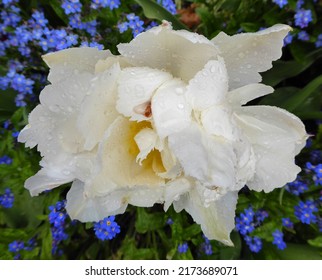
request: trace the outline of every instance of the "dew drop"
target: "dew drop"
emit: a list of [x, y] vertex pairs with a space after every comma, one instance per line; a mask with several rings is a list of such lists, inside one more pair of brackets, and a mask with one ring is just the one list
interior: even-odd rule
[[208, 71], [204, 70], [203, 72], [202, 70], [202, 75], [204, 76], [208, 76]]
[[210, 69], [211, 74], [212, 73], [214, 73], [218, 70], [217, 69], [220, 71], [219, 69], [221, 68], [218, 69], [215, 65], [212, 65]]
[[45, 117], [41, 116], [40, 115], [39, 119], [42, 123], [43, 122], [47, 119]]
[[73, 108], [70, 106], [68, 106], [67, 109], [68, 112], [73, 112]]
[[239, 53], [238, 55], [240, 58], [244, 58], [245, 56], [245, 54], [243, 53]]
[[253, 67], [249, 64], [248, 64], [245, 66], [249, 69]]
[[60, 110], [58, 105], [50, 105], [49, 108], [52, 112], [59, 112]]
[[182, 103], [180, 103], [177, 105], [178, 109], [182, 110], [183, 108], [184, 110], [184, 104]]

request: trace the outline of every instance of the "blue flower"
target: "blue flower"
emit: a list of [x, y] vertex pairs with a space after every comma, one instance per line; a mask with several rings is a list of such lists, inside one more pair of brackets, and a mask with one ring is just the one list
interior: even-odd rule
[[279, 250], [283, 250], [287, 247], [286, 244], [283, 239], [283, 233], [279, 230], [275, 230], [272, 234], [272, 235], [274, 238], [273, 242], [272, 243], [277, 246], [277, 247]]
[[14, 199], [14, 195], [10, 189], [8, 188], [4, 191], [6, 192], [2, 195], [0, 195], [0, 205], [5, 208], [11, 208], [13, 207]]
[[316, 48], [322, 47], [322, 34], [319, 34], [315, 43]]
[[293, 222], [291, 222], [290, 218], [282, 218], [282, 225], [287, 228], [293, 228]]
[[12, 160], [9, 156], [5, 155], [1, 157], [0, 158], [0, 164], [4, 164], [9, 165], [12, 163]]
[[302, 41], [309, 41], [310, 39], [310, 38], [309, 34], [305, 31], [302, 31], [298, 33], [298, 39]]
[[180, 254], [186, 253], [187, 252], [189, 247], [188, 246], [187, 242], [183, 242], [185, 243], [179, 244], [177, 249]]
[[22, 250], [24, 249], [24, 242], [20, 241], [14, 241], [12, 242], [8, 245], [9, 249], [8, 249], [10, 252], [17, 253]]
[[289, 3], [288, 2], [287, 0], [273, 0], [273, 3], [277, 4], [280, 8], [282, 8]]
[[292, 182], [287, 184], [285, 188], [287, 191], [294, 195], [298, 196], [303, 193], [309, 189], [307, 183], [302, 180], [301, 177], [298, 176], [296, 180]]
[[296, 9], [298, 10], [301, 9], [301, 8], [304, 4], [304, 0], [299, 0], [296, 5]]
[[128, 27], [128, 22], [122, 22], [124, 23], [119, 23], [117, 26], [121, 34], [122, 33], [123, 33], [128, 30], [129, 26]]
[[304, 202], [300, 200], [299, 204], [294, 207], [294, 213], [297, 219], [306, 224], [314, 223], [317, 221], [317, 217], [313, 213], [318, 211], [318, 210], [315, 204], [312, 200], [308, 200]]
[[176, 14], [177, 12], [176, 6], [174, 2], [171, 0], [157, 0], [158, 4], [162, 4], [162, 6], [172, 14]]
[[246, 235], [245, 237], [244, 235], [244, 239], [250, 250], [251, 251], [257, 253], [262, 249], [262, 240], [258, 237], [257, 236], [251, 237]]
[[245, 209], [243, 213], [236, 217], [236, 229], [243, 235], [247, 235], [245, 234], [250, 233], [255, 229], [254, 224], [254, 216], [255, 214], [251, 206], [250, 208]]
[[82, 4], [78, 1], [80, 0], [63, 0], [63, 2], [61, 6], [63, 8], [66, 15], [73, 14], [81, 12]]
[[170, 218], [168, 218], [166, 222], [167, 225], [172, 225], [174, 223], [172, 219]]
[[307, 27], [310, 22], [312, 22], [313, 18], [312, 19], [312, 14], [311, 10], [307, 10], [301, 9], [297, 11], [294, 17], [295, 19], [295, 25], [300, 27], [303, 28]]
[[113, 239], [119, 232], [120, 234], [120, 227], [115, 221], [115, 216], [109, 216], [98, 222], [94, 224], [94, 228], [95, 234], [97, 238], [104, 241]]
[[256, 226], [257, 225], [258, 225], [264, 221], [269, 215], [268, 212], [262, 209], [261, 209], [259, 210], [255, 213]]

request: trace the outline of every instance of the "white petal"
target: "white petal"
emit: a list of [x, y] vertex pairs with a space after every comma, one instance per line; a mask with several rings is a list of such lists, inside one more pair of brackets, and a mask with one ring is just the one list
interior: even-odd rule
[[119, 44], [118, 47], [120, 54], [127, 58], [129, 62], [136, 66], [146, 66], [162, 70], [164, 69], [172, 74], [173, 76], [181, 78], [185, 81], [189, 81], [197, 72], [201, 70], [210, 59], [217, 59], [218, 49], [207, 39], [203, 36], [195, 33], [184, 31], [174, 31], [169, 24], [153, 28], [148, 31], [141, 33], [128, 44]]
[[84, 149], [91, 150], [102, 140], [104, 133], [111, 123], [116, 119], [119, 114], [116, 110], [115, 107], [117, 96], [117, 82], [116, 82], [121, 70], [118, 64], [114, 64], [111, 68], [95, 76], [90, 82], [91, 87], [88, 91], [85, 97], [81, 107], [77, 122], [77, 126], [81, 132], [83, 137], [85, 140]]
[[294, 115], [280, 108], [267, 106], [252, 106], [240, 108], [236, 118], [236, 120], [252, 145], [256, 160], [256, 168], [254, 178], [246, 184], [250, 187], [258, 191], [263, 190], [267, 192], [284, 185], [288, 182], [295, 180], [296, 176], [301, 170], [295, 163], [294, 156], [304, 147], [307, 137], [304, 126], [300, 119]]
[[221, 55], [224, 59], [227, 68], [229, 79], [229, 87], [231, 90], [251, 83], [256, 83], [261, 81], [261, 76], [257, 73], [269, 70], [272, 66], [272, 61], [276, 60], [281, 57], [282, 53], [283, 39], [291, 29], [288, 25], [278, 24], [266, 29], [255, 33], [245, 33], [229, 36], [222, 32], [217, 35], [212, 41], [221, 51]]
[[155, 147], [157, 144], [158, 136], [155, 131], [149, 128], [143, 128], [139, 133], [135, 135], [134, 139], [140, 151], [136, 158], [137, 161], [141, 164], [142, 164], [142, 162], [147, 156]]
[[203, 126], [208, 134], [217, 136], [221, 136], [227, 139], [231, 140], [235, 140], [237, 137], [235, 130], [235, 126], [232, 119], [232, 113], [230, 109], [227, 105], [218, 105], [212, 107], [207, 110], [204, 110], [201, 114], [201, 119]]
[[185, 178], [182, 177], [175, 180], [169, 182], [165, 187], [165, 191], [164, 200], [165, 200], [164, 205], [164, 210], [167, 211], [168, 209], [174, 201], [179, 201], [180, 198], [182, 194], [188, 193], [191, 187], [191, 183]]
[[107, 50], [102, 51], [95, 48], [91, 48], [84, 47], [80, 48], [71, 48], [64, 50], [46, 54], [47, 55], [42, 56], [43, 59], [50, 68], [50, 72], [48, 76], [48, 80], [53, 83], [62, 80], [67, 79], [70, 75], [85, 72], [93, 74], [95, 69], [95, 65], [100, 59], [104, 59], [113, 55]]
[[210, 136], [205, 133], [196, 123], [192, 123], [190, 126], [179, 132], [169, 136], [168, 139], [171, 150], [181, 164], [182, 167], [186, 176], [191, 176], [206, 186], [216, 186], [224, 188], [235, 188], [235, 170], [236, 158], [233, 150], [233, 146], [230, 142], [226, 141], [221, 137]]
[[163, 71], [146, 67], [131, 67], [123, 70], [118, 81], [118, 98], [116, 107], [118, 111], [127, 117], [131, 117], [131, 120], [138, 120], [138, 121], [150, 119], [150, 116], [145, 115], [147, 106], [150, 106], [151, 98], [155, 92], [163, 83], [172, 78], [170, 74]]
[[192, 105], [193, 109], [198, 110], [203, 110], [212, 106], [220, 103], [225, 100], [228, 88], [228, 78], [227, 73], [223, 59], [219, 58], [218, 60], [212, 60], [208, 62], [202, 70], [197, 73], [193, 79], [189, 81], [189, 84], [187, 88], [187, 96]]
[[196, 223], [200, 224], [203, 232], [208, 239], [214, 239], [219, 241], [227, 245], [232, 246], [233, 244], [230, 239], [230, 232], [234, 229], [235, 225], [234, 221], [235, 213], [236, 206], [238, 197], [237, 192], [229, 192], [223, 196], [218, 200], [213, 202], [207, 207], [204, 206], [204, 199], [200, 195], [196, 188], [192, 188], [188, 194], [181, 196], [180, 201], [173, 203], [177, 212], [182, 205], [186, 211], [190, 214]]
[[260, 97], [264, 96], [273, 92], [275, 90], [271, 87], [263, 84], [250, 84], [245, 86], [244, 86], [231, 91], [228, 94], [228, 99], [231, 104], [237, 106], [244, 105], [250, 101], [251, 101], [259, 97]]
[[29, 190], [32, 196], [36, 196], [40, 193], [44, 191], [53, 189], [61, 185], [72, 181], [73, 177], [69, 175], [65, 175], [62, 173], [58, 176], [49, 176], [49, 175], [46, 169], [42, 169], [39, 171], [33, 176], [29, 178], [25, 181], [25, 188]]
[[169, 135], [183, 129], [189, 125], [191, 121], [191, 107], [188, 103], [185, 95], [184, 94], [185, 90], [185, 86], [183, 82], [178, 79], [174, 79], [164, 84], [159, 88], [154, 96], [153, 96], [151, 104], [153, 118], [156, 129], [159, 137], [164, 138]]
[[120, 214], [124, 212], [128, 204], [124, 202], [123, 198], [126, 193], [124, 190], [116, 191], [112, 193], [109, 193], [103, 196], [93, 196], [85, 190], [85, 184], [77, 179], [73, 183], [71, 188], [67, 194], [67, 201], [66, 208], [67, 212], [72, 219], [76, 219], [82, 222], [89, 222], [98, 221], [103, 219], [108, 216], [113, 215]]

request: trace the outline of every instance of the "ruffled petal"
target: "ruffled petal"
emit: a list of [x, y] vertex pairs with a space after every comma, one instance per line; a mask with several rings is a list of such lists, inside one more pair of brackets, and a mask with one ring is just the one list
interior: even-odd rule
[[180, 31], [174, 31], [169, 23], [165, 23], [160, 26], [151, 29], [145, 32], [140, 34], [129, 43], [117, 45], [119, 52], [132, 64], [139, 67], [146, 66], [162, 70], [165, 70], [174, 76], [182, 79], [187, 82], [199, 71], [200, 71], [209, 60], [213, 59], [217, 59], [218, 51], [216, 47], [206, 38], [204, 36], [182, 30]]
[[227, 73], [223, 59], [219, 58], [218, 60], [212, 60], [207, 63], [202, 70], [197, 73], [194, 78], [190, 80], [188, 85], [186, 94], [188, 98], [191, 103], [194, 110], [203, 110], [208, 108], [216, 104], [222, 103], [225, 99], [227, 94], [228, 86], [228, 78]]
[[257, 98], [264, 96], [273, 92], [275, 90], [271, 87], [263, 84], [250, 84], [245, 86], [244, 86], [231, 91], [228, 94], [228, 100], [231, 104], [233, 106], [238, 106], [244, 105], [250, 101], [251, 101]]
[[235, 215], [235, 211], [237, 202], [238, 194], [237, 192], [229, 192], [224, 195], [218, 200], [214, 201], [207, 207], [205, 207], [203, 198], [195, 187], [190, 189], [189, 193], [182, 195], [179, 201], [174, 201], [174, 209], [178, 212], [184, 209], [190, 214], [196, 223], [200, 224], [203, 232], [208, 239], [214, 239], [219, 241], [229, 246], [234, 246], [230, 239], [230, 232], [234, 229], [235, 225], [234, 219]]
[[136, 120], [139, 121], [151, 119], [151, 99], [156, 90], [165, 82], [171, 79], [173, 77], [168, 73], [157, 69], [153, 69], [146, 67], [130, 67], [123, 70], [118, 81], [118, 98], [117, 102], [116, 107], [119, 113], [120, 113], [134, 121]]
[[118, 64], [114, 64], [111, 68], [95, 76], [90, 82], [91, 87], [86, 94], [79, 113], [77, 121], [77, 128], [81, 131], [83, 139], [85, 139], [83, 148], [86, 150], [91, 150], [102, 140], [104, 133], [107, 129], [119, 115], [115, 107], [117, 96], [117, 80], [120, 74], [121, 70]]
[[229, 86], [230, 90], [249, 84], [260, 82], [261, 78], [259, 72], [264, 72], [272, 67], [272, 61], [274, 61], [281, 57], [282, 53], [283, 39], [291, 29], [288, 25], [278, 24], [264, 30], [254, 33], [243, 33], [231, 36], [226, 35], [224, 32], [219, 33], [216, 37], [211, 40], [220, 50], [225, 62], [229, 78]]
[[159, 151], [155, 150], [149, 153], [148, 157], [140, 164], [136, 162], [136, 158], [140, 151], [134, 139], [138, 132], [150, 126], [150, 122], [132, 122], [127, 119], [119, 116], [109, 128], [105, 135], [103, 140], [99, 147], [98, 153], [101, 167], [99, 175], [98, 173], [93, 184], [98, 185], [100, 189], [104, 189], [104, 185], [107, 178], [118, 186], [156, 186], [165, 184], [163, 179], [156, 175], [152, 167], [153, 162], [159, 159], [160, 155]]
[[128, 204], [123, 199], [126, 194], [126, 192], [122, 189], [99, 196], [100, 195], [93, 195], [89, 192], [86, 191], [85, 184], [84, 182], [77, 180], [76, 179], [73, 183], [71, 188], [67, 194], [67, 199], [66, 208], [67, 212], [71, 218], [78, 220], [82, 222], [92, 222], [101, 220], [108, 216], [113, 215], [124, 213], [124, 212]]
[[171, 134], [181, 130], [188, 126], [191, 121], [191, 114], [192, 110], [190, 105], [187, 100], [186, 96], [184, 95], [185, 89], [185, 85], [180, 79], [174, 79], [162, 85], [157, 91], [153, 97], [151, 102], [152, 114], [155, 127], [160, 138], [164, 138]]
[[221, 137], [211, 136], [207, 135], [196, 123], [192, 123], [190, 126], [179, 132], [171, 135], [168, 138], [170, 148], [173, 153], [180, 163], [186, 176], [191, 176], [206, 186], [215, 186], [227, 189], [231, 189], [235, 187], [235, 173], [236, 157], [234, 153], [232, 144]]
[[102, 59], [106, 59], [107, 57], [112, 56], [111, 52], [107, 50], [99, 50], [96, 48], [91, 48], [86, 47], [82, 48], [71, 48], [47, 54], [42, 56], [43, 59], [50, 68], [50, 71], [48, 76], [48, 80], [53, 83], [63, 80], [68, 79], [70, 75], [78, 74], [85, 72], [89, 73], [94, 74], [95, 66], [98, 61]]
[[307, 137], [304, 126], [300, 119], [285, 110], [276, 107], [264, 106], [250, 106], [240, 108], [236, 115], [236, 119], [252, 146], [256, 160], [255, 173], [253, 179], [246, 183], [250, 188], [259, 191], [263, 190], [267, 192], [271, 191], [275, 188], [284, 186], [288, 182], [295, 180], [297, 175], [301, 169], [295, 163], [295, 157], [298, 153], [305, 145]]

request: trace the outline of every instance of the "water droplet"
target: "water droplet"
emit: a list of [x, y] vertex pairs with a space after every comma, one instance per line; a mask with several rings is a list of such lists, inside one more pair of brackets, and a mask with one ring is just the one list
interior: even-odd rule
[[221, 68], [216, 67], [218, 66], [212, 65], [210, 69], [210, 72], [213, 73], [214, 73], [220, 69]]
[[202, 70], [202, 75], [204, 76], [208, 76], [209, 72], [208, 74], [208, 71], [204, 70], [203, 72]]
[[47, 119], [45, 117], [41, 116], [40, 115], [39, 119], [42, 123], [43, 122]]
[[60, 110], [59, 106], [57, 105], [50, 105], [49, 108], [52, 112], [59, 112]]
[[249, 69], [253, 67], [249, 64], [248, 64], [245, 66]]
[[239, 53], [238, 55], [240, 58], [244, 58], [245, 56], [245, 54], [243, 53]]
[[58, 133], [58, 137], [61, 141], [63, 139], [63, 135], [60, 133], [59, 135]]
[[177, 106], [179, 110], [180, 109], [181, 110], [185, 108], [183, 107], [185, 107], [183, 103], [179, 103]]
[[70, 106], [68, 106], [67, 109], [68, 112], [73, 112], [73, 108]]

